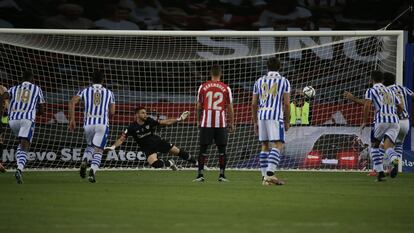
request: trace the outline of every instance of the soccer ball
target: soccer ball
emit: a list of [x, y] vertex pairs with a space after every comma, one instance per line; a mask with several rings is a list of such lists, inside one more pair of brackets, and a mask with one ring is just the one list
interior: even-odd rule
[[314, 88], [311, 86], [307, 86], [303, 88], [303, 92], [305, 96], [309, 98], [314, 97], [316, 93]]

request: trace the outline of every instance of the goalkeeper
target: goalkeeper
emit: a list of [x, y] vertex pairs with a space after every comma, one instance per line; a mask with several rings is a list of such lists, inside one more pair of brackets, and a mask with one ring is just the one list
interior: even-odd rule
[[135, 110], [135, 119], [111, 147], [105, 147], [105, 150], [113, 150], [121, 145], [126, 140], [128, 136], [132, 136], [136, 142], [146, 155], [147, 157], [147, 161], [151, 167], [158, 168], [168, 167], [174, 170], [178, 170], [173, 160], [169, 160], [165, 161], [157, 158], [157, 152], [166, 153], [170, 153], [192, 163], [197, 163], [194, 157], [184, 150], [179, 148], [163, 139], [154, 133], [157, 126], [162, 125], [170, 125], [180, 121], [184, 120], [188, 117], [189, 113], [188, 111], [182, 113], [179, 118], [172, 118], [161, 120], [155, 120], [148, 116], [145, 107], [140, 107]]

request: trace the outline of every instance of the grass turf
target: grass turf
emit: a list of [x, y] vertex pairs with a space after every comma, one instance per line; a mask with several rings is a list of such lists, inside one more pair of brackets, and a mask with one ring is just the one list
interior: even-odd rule
[[378, 183], [364, 173], [294, 172], [279, 172], [279, 176], [288, 181], [285, 186], [265, 187], [261, 185], [259, 172], [237, 171], [227, 171], [229, 183], [217, 183], [217, 171], [206, 172], [206, 183], [192, 183], [196, 171], [99, 171], [96, 184], [91, 184], [86, 180], [81, 180], [76, 172], [25, 172], [23, 185], [17, 185], [12, 173], [0, 174], [0, 232], [43, 232], [75, 233], [80, 232], [112, 232], [183, 232], [218, 232], [276, 232], [280, 233], [303, 232], [388, 232], [412, 232], [414, 225], [412, 218], [414, 194], [414, 174], [401, 174], [395, 179], [388, 178], [387, 182]]

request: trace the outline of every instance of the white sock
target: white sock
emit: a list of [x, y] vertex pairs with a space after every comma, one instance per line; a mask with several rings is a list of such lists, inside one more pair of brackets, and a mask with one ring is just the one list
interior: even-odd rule
[[259, 155], [259, 163], [262, 176], [266, 176], [266, 172], [268, 165], [268, 160], [267, 162], [269, 152], [267, 151], [261, 151]]
[[399, 159], [399, 154], [392, 148], [388, 148], [386, 151], [386, 152], [389, 157], [389, 163], [393, 163], [392, 162]]
[[383, 153], [382, 155], [379, 148], [371, 148], [370, 151], [371, 151], [371, 155], [373, 163], [373, 167], [376, 172], [382, 172], [383, 170]]
[[86, 159], [89, 161], [93, 159], [93, 156], [94, 148], [95, 147], [88, 145], [85, 150], [82, 157], [82, 161], [84, 161]]
[[95, 173], [99, 168], [101, 162], [102, 156], [102, 152], [98, 152], [100, 153], [96, 153], [93, 155], [93, 159], [91, 163], [91, 168], [94, 172]]

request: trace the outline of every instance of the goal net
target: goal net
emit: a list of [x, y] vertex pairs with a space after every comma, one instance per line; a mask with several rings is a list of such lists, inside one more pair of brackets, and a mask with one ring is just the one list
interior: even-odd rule
[[[286, 144], [280, 165], [280, 169], [367, 169], [370, 165], [368, 149], [370, 129], [361, 132], [359, 128], [362, 120], [362, 107], [342, 98], [345, 90], [362, 99], [365, 91], [370, 86], [369, 75], [372, 70], [379, 70], [396, 75], [398, 82], [402, 81], [402, 31], [347, 31], [337, 32], [321, 31], [315, 32], [293, 31], [283, 32], [267, 31], [245, 32], [223, 31], [184, 32], [176, 31], [97, 31], [0, 29], [0, 71], [1, 83], [9, 88], [17, 83], [23, 71], [30, 70], [35, 74], [35, 83], [43, 89], [46, 101], [46, 114], [37, 118], [34, 137], [28, 158], [27, 168], [78, 168], [86, 144], [81, 124], [75, 132], [68, 131], [68, 100], [81, 89], [89, 85], [91, 73], [98, 69], [105, 71], [105, 86], [113, 91], [116, 99], [117, 112], [110, 122], [110, 133], [108, 145], [112, 144], [120, 134], [133, 120], [133, 108], [145, 105], [151, 117], [161, 119], [179, 116], [181, 112], [188, 110], [192, 112], [188, 120], [169, 126], [159, 128], [156, 133], [168, 141], [198, 156], [198, 128], [196, 124], [195, 101], [199, 84], [209, 79], [209, 70], [214, 63], [223, 67], [223, 81], [229, 85], [233, 93], [235, 112], [236, 132], [230, 133], [227, 151], [229, 168], [259, 169], [260, 144], [253, 130], [250, 105], [254, 80], [267, 73], [266, 60], [275, 56], [281, 59], [283, 66], [280, 72], [290, 80], [293, 100], [298, 101], [302, 99], [310, 104], [309, 124], [294, 125], [286, 134]], [[125, 144], [115, 151], [104, 154], [101, 166], [105, 168], [148, 168], [145, 155], [130, 137]], [[17, 140], [7, 128], [4, 137], [6, 147], [1, 158], [6, 167], [14, 169]], [[208, 167], [218, 167], [217, 149], [214, 145], [209, 148]], [[306, 86], [311, 86], [317, 91], [313, 98], [303, 98], [301, 91]], [[174, 159], [183, 167], [191, 167], [186, 162], [167, 154], [159, 154], [160, 158]], [[76, 115], [80, 125], [83, 114], [79, 104]]]

